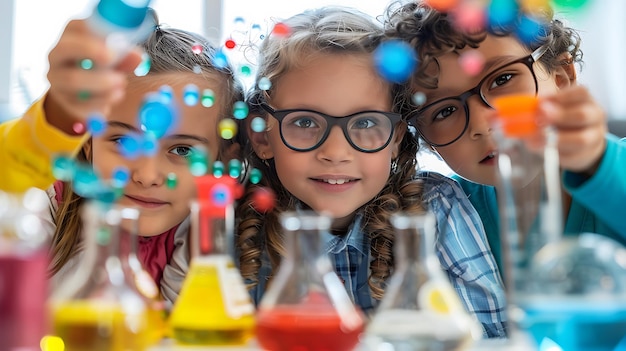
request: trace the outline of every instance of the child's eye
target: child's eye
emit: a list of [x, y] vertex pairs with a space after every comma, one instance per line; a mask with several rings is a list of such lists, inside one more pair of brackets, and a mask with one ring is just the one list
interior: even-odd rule
[[189, 146], [176, 146], [172, 148], [171, 148], [169, 152], [175, 155], [186, 158], [190, 156], [192, 152], [192, 148]]
[[302, 128], [313, 128], [317, 127], [317, 125], [314, 119], [309, 118], [305, 117], [303, 117], [291, 122], [296, 126]]
[[458, 109], [456, 106], [448, 106], [439, 110], [434, 114], [433, 115], [433, 120], [435, 121], [439, 120], [443, 120], [449, 117], [455, 113]]
[[353, 127], [357, 129], [365, 129], [372, 128], [376, 126], [378, 121], [374, 119], [366, 118], [362, 118], [354, 122]]
[[129, 137], [124, 135], [116, 135], [109, 138], [109, 141], [119, 145], [120, 144], [124, 143], [125, 141], [129, 139]]
[[513, 79], [514, 75], [510, 73], [504, 73], [495, 77], [492, 82], [489, 88], [492, 89], [502, 86], [506, 84], [512, 79]]

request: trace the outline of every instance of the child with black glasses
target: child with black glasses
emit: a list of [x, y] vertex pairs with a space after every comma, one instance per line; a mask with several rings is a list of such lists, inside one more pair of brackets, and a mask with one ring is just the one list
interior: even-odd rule
[[[386, 24], [389, 36], [409, 42], [416, 50], [420, 63], [405, 98], [413, 103], [407, 111], [409, 123], [415, 126], [420, 136], [450, 167], [481, 217], [491, 246], [500, 264], [499, 217], [495, 191], [497, 146], [493, 136], [490, 121], [495, 115], [492, 102], [500, 96], [514, 94], [537, 95], [539, 100], [538, 124], [551, 125], [557, 131], [560, 166], [562, 171], [565, 224], [565, 232], [572, 233], [590, 232], [600, 233], [626, 244], [626, 223], [623, 219], [623, 200], [626, 196], [626, 143], [607, 133], [605, 113], [586, 88], [577, 84], [574, 63], [582, 60], [578, 33], [553, 17], [550, 8], [535, 9], [533, 15], [542, 20], [543, 25], [537, 36], [526, 43], [509, 28], [487, 27], [481, 30], [462, 28], [458, 11], [443, 12], [429, 7], [425, 1], [413, 1], [397, 8], [390, 8]], [[460, 63], [475, 54], [483, 61], [478, 73]]]
[[332, 232], [325, 243], [334, 266], [353, 301], [366, 313], [372, 312], [385, 292], [385, 287], [394, 270], [393, 244], [394, 230], [390, 222], [391, 215], [398, 211], [417, 214], [430, 210], [436, 215], [438, 240], [435, 248], [442, 266], [468, 310], [477, 316], [487, 336], [503, 336], [503, 287], [495, 261], [487, 244], [479, 218], [460, 188], [454, 181], [440, 175], [430, 175], [421, 179], [415, 169], [417, 141], [407, 130], [406, 121], [399, 115], [395, 99], [398, 87], [383, 78], [375, 69], [373, 54], [382, 38], [382, 26], [367, 16], [353, 9], [326, 7], [296, 15], [282, 22], [292, 31], [289, 36], [269, 35], [261, 45], [257, 82], [268, 79], [272, 85], [260, 84], [250, 92], [249, 101], [252, 111], [248, 119], [259, 115], [265, 122], [265, 128], [250, 131], [248, 151], [251, 164], [264, 172], [263, 185], [273, 188], [277, 198], [274, 208], [264, 213], [254, 208], [254, 186], [250, 188], [238, 207], [237, 218], [239, 222], [237, 243], [241, 273], [251, 286], [253, 299], [258, 303], [285, 253], [279, 218], [282, 212], [303, 209], [329, 213], [333, 219]]

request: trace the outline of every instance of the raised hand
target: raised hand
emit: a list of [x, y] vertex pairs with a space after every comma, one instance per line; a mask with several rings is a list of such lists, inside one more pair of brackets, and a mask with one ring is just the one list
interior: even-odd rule
[[607, 132], [606, 115], [603, 109], [584, 86], [576, 85], [559, 90], [556, 94], [541, 98], [539, 106], [539, 113], [538, 117], [542, 123], [553, 126], [557, 132], [558, 138], [558, 147], [561, 168], [574, 172], [586, 174], [590, 176], [595, 172], [606, 147], [605, 136]]
[[74, 127], [77, 122], [81, 122], [94, 112], [107, 116], [111, 109], [112, 105], [121, 100], [124, 95], [127, 77], [141, 61], [141, 51], [137, 49], [130, 52], [120, 60], [116, 62], [116, 55], [107, 46], [103, 37], [93, 34], [84, 20], [72, 20], [66, 26], [57, 44], [49, 53], [49, 69], [47, 77], [51, 84], [44, 103], [44, 108], [48, 122], [64, 132], [71, 134], [77, 132]]

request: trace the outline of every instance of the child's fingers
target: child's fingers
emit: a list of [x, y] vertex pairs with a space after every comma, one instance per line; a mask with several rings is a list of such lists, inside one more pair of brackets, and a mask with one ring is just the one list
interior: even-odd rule
[[581, 101], [586, 101], [592, 99], [588, 89], [581, 85], [574, 85], [562, 89], [557, 93], [547, 97], [543, 97], [542, 99], [551, 101], [557, 104], [562, 105], [570, 104], [575, 103]]
[[591, 95], [585, 87], [578, 86], [561, 90], [559, 93], [549, 97], [543, 98], [539, 105], [540, 117], [545, 123], [554, 125], [563, 128], [573, 127], [573, 128], [602, 123], [604, 125], [606, 118], [604, 111]]
[[47, 77], [51, 85], [51, 89], [58, 89], [64, 91], [87, 91], [94, 95], [100, 95], [112, 90], [123, 88], [126, 84], [126, 74], [110, 70], [85, 71], [81, 69], [72, 67], [72, 68], [57, 69], [49, 72]]
[[75, 122], [84, 121], [93, 115], [98, 115], [107, 118], [110, 114], [113, 104], [123, 98], [124, 91], [120, 90], [115, 92], [110, 92], [105, 95], [97, 95], [91, 96], [87, 99], [80, 98], [76, 94], [62, 91], [63, 90], [50, 90], [46, 98], [46, 103], [56, 105], [55, 111], [59, 111], [64, 118]]
[[75, 121], [83, 121], [95, 114], [106, 116], [110, 113], [111, 105], [109, 102], [110, 97], [100, 96], [95, 96], [91, 97], [87, 100], [80, 100], [73, 94], [67, 94], [61, 91], [50, 91], [47, 97], [48, 101], [51, 101], [62, 110], [65, 116], [78, 116], [73, 119]]
[[602, 129], [585, 129], [581, 130], [574, 130], [570, 131], [560, 130], [558, 140], [558, 147], [561, 167], [574, 172], [583, 172], [589, 170], [602, 156], [604, 152], [606, 142], [604, 137], [604, 133]]
[[132, 50], [123, 58], [120, 61], [115, 67], [119, 71], [130, 73], [134, 71], [141, 62], [142, 60], [142, 50], [138, 48]]
[[563, 106], [559, 106], [549, 101], [541, 102], [540, 109], [540, 118], [544, 124], [548, 124], [558, 129], [575, 129], [592, 127], [606, 124], [606, 117], [603, 109], [594, 102], [581, 101], [577, 103]]
[[109, 70], [101, 71], [85, 71], [74, 67], [49, 71], [48, 78], [51, 84], [48, 98], [54, 101], [64, 110], [68, 117], [76, 119], [84, 119], [91, 113], [98, 112], [106, 115], [110, 109], [110, 105], [119, 101], [123, 96], [126, 83], [125, 74]]
[[[56, 45], [49, 53], [48, 58], [50, 65], [50, 69], [62, 68], [68, 66], [79, 66], [80, 61], [84, 59], [88, 59], [92, 61], [94, 69], [100, 67], [107, 67], [111, 65], [114, 58], [113, 54], [107, 47], [105, 41], [101, 38], [82, 28], [85, 25], [76, 25], [79, 21], [71, 21], [68, 25]], [[77, 30], [70, 27], [79, 27]]]
[[558, 147], [561, 167], [574, 172], [584, 172], [597, 163], [604, 151], [605, 145], [605, 135], [607, 131], [606, 118], [604, 111], [591, 95], [587, 89], [581, 86], [574, 86], [562, 90], [551, 96], [542, 98], [539, 107], [539, 120], [543, 124], [552, 126], [556, 130], [558, 137]]

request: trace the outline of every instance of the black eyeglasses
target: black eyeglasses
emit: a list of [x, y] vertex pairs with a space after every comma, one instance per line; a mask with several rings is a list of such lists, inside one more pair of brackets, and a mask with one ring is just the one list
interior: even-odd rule
[[304, 109], [297, 109], [275, 110], [264, 102], [260, 102], [261, 107], [279, 121], [281, 138], [285, 146], [295, 151], [304, 152], [314, 150], [325, 142], [333, 126], [340, 126], [346, 139], [353, 148], [361, 152], [372, 153], [382, 150], [390, 143], [395, 125], [402, 120], [401, 114], [377, 111], [363, 111], [341, 117], [332, 116], [316, 111]]
[[489, 107], [493, 108], [492, 102], [498, 97], [515, 94], [537, 95], [538, 91], [537, 79], [533, 69], [533, 64], [540, 59], [547, 50], [548, 46], [541, 46], [529, 55], [503, 65], [493, 70], [488, 74], [473, 88], [457, 96], [443, 98], [429, 104], [409, 114], [407, 119], [417, 130], [422, 138], [428, 143], [434, 146], [440, 147], [449, 145], [460, 139], [467, 129], [469, 124], [469, 109], [467, 101], [472, 95], [479, 95], [483, 103]]

